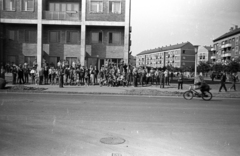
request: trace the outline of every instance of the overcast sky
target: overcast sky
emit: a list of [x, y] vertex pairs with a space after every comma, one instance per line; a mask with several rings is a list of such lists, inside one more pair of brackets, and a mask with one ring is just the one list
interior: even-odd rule
[[234, 27], [234, 25], [238, 25], [240, 28], [240, 0], [149, 0], [145, 1], [141, 0], [132, 0], [131, 13], [132, 39], [132, 44], [131, 51], [134, 56], [139, 53], [145, 50], [168, 45], [180, 43], [188, 41], [195, 45], [212, 45], [212, 40], [220, 36], [229, 31], [230, 27]]

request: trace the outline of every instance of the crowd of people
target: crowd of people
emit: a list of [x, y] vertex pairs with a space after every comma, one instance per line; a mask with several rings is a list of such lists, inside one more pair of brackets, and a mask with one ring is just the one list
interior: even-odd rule
[[[143, 67], [139, 67], [139, 68], [129, 65], [124, 64], [123, 62], [118, 66], [113, 63], [109, 63], [106, 65], [104, 65], [99, 69], [95, 66], [90, 65], [89, 67], [73, 64], [70, 66], [65, 64], [59, 61], [56, 67], [47, 65], [37, 70], [37, 66], [30, 67], [27, 63], [17, 65], [5, 66], [5, 69], [2, 65], [2, 71], [9, 73], [12, 73], [12, 84], [25, 84], [48, 85], [46, 84], [55, 85], [61, 85], [62, 88], [64, 84], [65, 85], [76, 85], [80, 86], [83, 85], [87, 86], [91, 85], [108, 86], [114, 87], [119, 86], [133, 86], [137, 87], [138, 85], [142, 86], [151, 85], [160, 85], [160, 88], [164, 88], [165, 85], [170, 85], [170, 83], [173, 79], [174, 75], [172, 71]], [[183, 75], [180, 71], [177, 76], [178, 76], [178, 89], [182, 89], [183, 79]]]
[[[59, 61], [56, 67], [46, 64], [43, 68], [38, 69], [36, 64], [31, 67], [26, 63], [17, 65], [13, 64], [12, 65], [8, 64], [0, 67], [0, 78], [5, 79], [5, 73], [12, 73], [12, 84], [24, 84], [47, 85], [59, 85], [61, 88], [65, 85], [76, 85], [80, 86], [85, 85], [85, 86], [94, 85], [115, 87], [120, 86], [133, 86], [135, 87], [140, 86], [159, 85], [161, 89], [168, 85], [173, 81], [173, 77], [176, 77], [178, 85], [178, 89], [183, 89], [184, 76], [182, 72], [175, 73], [167, 69], [157, 69], [145, 67], [136, 67], [129, 65], [124, 64], [123, 62], [118, 65], [111, 63], [104, 65], [99, 69], [95, 66], [90, 65], [89, 67], [78, 65], [74, 63], [72, 65], [64, 64], [64, 62]], [[222, 88], [227, 91], [225, 84], [226, 80], [227, 80], [226, 73], [223, 73], [220, 80], [221, 84], [219, 91], [221, 93]], [[237, 74], [233, 73], [231, 77], [231, 80], [233, 84], [228, 90], [234, 89], [236, 92], [236, 83], [238, 80]]]

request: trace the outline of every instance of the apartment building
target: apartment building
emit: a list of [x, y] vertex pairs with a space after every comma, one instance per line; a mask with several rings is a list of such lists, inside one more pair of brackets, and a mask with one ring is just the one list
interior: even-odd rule
[[179, 68], [185, 66], [189, 66], [194, 67], [195, 63], [195, 56], [194, 47], [190, 42], [186, 42], [184, 43], [173, 45], [162, 47], [157, 48], [149, 50], [146, 50], [140, 53], [136, 56], [136, 65], [137, 67], [142, 66], [146, 66], [156, 68], [162, 68], [168, 66], [178, 67]]
[[214, 47], [210, 46], [199, 46], [198, 51], [197, 58], [196, 62], [197, 60], [197, 64], [199, 64], [201, 62], [206, 62], [204, 63], [208, 62], [211, 62], [212, 51], [210, 50]]
[[63, 61], [64, 60], [71, 64], [72, 62], [79, 63], [86, 66], [95, 65], [99, 67], [106, 63], [113, 62], [117, 64], [122, 60], [127, 64], [129, 60], [129, 54], [131, 41], [130, 37], [131, 31], [130, 20], [131, 4], [131, 0], [0, 0], [0, 36], [0, 46], [1, 50], [0, 57], [1, 62], [12, 62], [16, 64], [22, 64], [26, 61], [30, 66], [36, 61], [39, 67], [47, 63], [55, 66], [59, 60]]
[[240, 52], [239, 48], [240, 44], [240, 28], [237, 27], [239, 26], [234, 26], [236, 27], [231, 27], [229, 31], [217, 38], [213, 40], [213, 47], [211, 50], [212, 52], [211, 59], [213, 63], [226, 63], [231, 60], [240, 56]]

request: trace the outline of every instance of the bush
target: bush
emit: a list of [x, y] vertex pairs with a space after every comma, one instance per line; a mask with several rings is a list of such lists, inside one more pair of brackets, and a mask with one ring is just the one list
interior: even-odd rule
[[0, 78], [0, 89], [4, 89], [6, 85], [6, 80], [2, 78]]

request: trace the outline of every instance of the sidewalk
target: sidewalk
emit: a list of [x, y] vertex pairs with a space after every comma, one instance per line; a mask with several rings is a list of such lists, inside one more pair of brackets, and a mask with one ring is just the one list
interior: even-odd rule
[[[177, 88], [177, 84], [175, 83], [170, 84], [170, 86], [165, 86], [165, 88], [159, 88], [159, 84], [157, 87], [156, 85], [148, 86], [140, 87], [142, 86], [135, 87], [131, 86], [127, 87], [118, 86], [120, 87], [110, 87], [104, 86], [100, 87], [99, 85], [93, 86], [63, 86], [65, 87], [60, 89], [58, 85], [34, 85], [30, 84], [22, 85], [14, 85], [10, 84], [11, 79], [10, 75], [6, 75], [6, 79], [9, 83], [8, 82], [7, 87], [19, 86], [24, 87], [43, 88], [45, 89], [40, 91], [24, 90], [14, 90], [8, 89], [0, 90], [2, 92], [28, 92], [53, 93], [58, 93], [79, 94], [106, 94], [127, 95], [138, 95], [159, 96], [182, 96], [183, 93], [188, 90], [188, 89], [191, 84], [184, 84], [183, 86], [183, 90], [178, 90]], [[218, 91], [219, 85], [217, 81], [216, 83], [210, 85], [212, 89], [211, 91], [214, 97], [231, 98], [240, 98], [240, 86], [238, 83], [237, 86], [237, 90], [236, 92], [232, 91], [227, 92], [223, 91], [219, 93]], [[225, 86], [229, 87], [230, 83]]]

